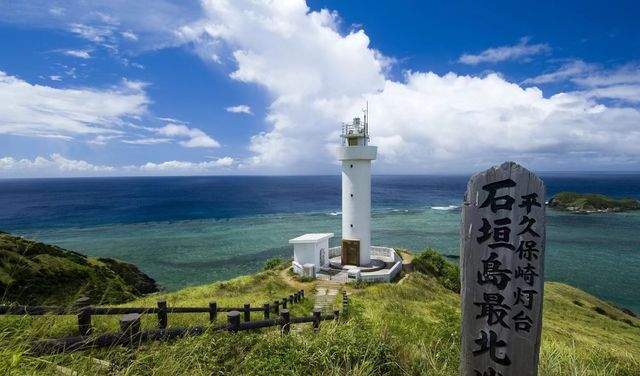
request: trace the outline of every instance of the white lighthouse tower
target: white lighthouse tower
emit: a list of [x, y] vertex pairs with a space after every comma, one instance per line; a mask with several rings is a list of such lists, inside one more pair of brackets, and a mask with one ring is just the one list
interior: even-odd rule
[[376, 159], [377, 147], [368, 145], [369, 140], [368, 127], [368, 108], [364, 113], [364, 122], [359, 118], [354, 118], [352, 124], [343, 124], [341, 137], [343, 141], [343, 145], [337, 148], [337, 159], [342, 162], [342, 240], [341, 259], [343, 265], [369, 266], [371, 262], [371, 234], [370, 227], [371, 205], [371, 161]]
[[377, 147], [368, 145], [369, 140], [368, 127], [368, 108], [364, 112], [364, 119], [354, 118], [352, 123], [343, 125], [341, 137], [343, 145], [337, 148], [337, 159], [342, 162], [342, 241], [340, 247], [329, 247], [329, 239], [335, 234], [331, 233], [308, 233], [290, 240], [294, 249], [293, 272], [304, 277], [345, 282], [362, 280], [369, 283], [384, 282], [391, 282], [403, 268], [403, 260], [393, 248], [371, 245], [371, 161], [376, 159]]

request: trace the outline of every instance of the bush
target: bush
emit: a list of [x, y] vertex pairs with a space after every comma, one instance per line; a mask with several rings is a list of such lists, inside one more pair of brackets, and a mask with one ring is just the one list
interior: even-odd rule
[[282, 259], [275, 257], [276, 258], [272, 258], [266, 261], [263, 267], [263, 271], [271, 270], [276, 268], [283, 263]]
[[356, 289], [363, 289], [369, 286], [371, 284], [363, 280], [358, 280], [356, 281], [352, 281], [348, 282], [348, 285]]
[[606, 317], [607, 313], [603, 308], [596, 306], [592, 308], [595, 312], [599, 314], [604, 315], [605, 315]]
[[459, 293], [461, 284], [460, 279], [460, 272], [457, 266], [449, 262], [443, 257], [431, 248], [427, 248], [420, 254], [415, 257], [412, 263], [415, 270], [425, 274], [432, 275], [437, 278], [440, 283], [446, 288], [455, 292]]

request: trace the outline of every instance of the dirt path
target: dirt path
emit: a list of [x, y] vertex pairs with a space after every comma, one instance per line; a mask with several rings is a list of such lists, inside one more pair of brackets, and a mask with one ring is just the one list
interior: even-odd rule
[[279, 277], [288, 285], [297, 289], [303, 288], [307, 285], [302, 283], [295, 280], [288, 272], [289, 268], [285, 268], [279, 272]]

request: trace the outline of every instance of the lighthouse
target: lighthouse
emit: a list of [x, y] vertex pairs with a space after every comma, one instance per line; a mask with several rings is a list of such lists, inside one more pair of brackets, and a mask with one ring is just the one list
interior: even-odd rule
[[340, 246], [330, 247], [330, 239], [335, 235], [331, 233], [308, 233], [288, 241], [293, 247], [292, 271], [305, 278], [338, 281], [344, 283], [351, 281], [364, 281], [370, 283], [393, 281], [403, 267], [403, 260], [393, 248], [371, 245], [371, 161], [376, 159], [377, 147], [369, 145], [368, 120], [368, 108], [364, 113], [363, 119], [355, 118], [351, 123], [343, 124], [341, 133], [342, 145], [337, 148], [337, 158], [342, 164], [342, 240]]
[[371, 161], [376, 159], [378, 147], [369, 145], [368, 122], [368, 110], [364, 110], [364, 119], [354, 118], [351, 124], [343, 124], [341, 133], [342, 145], [337, 148], [337, 159], [342, 162], [342, 228], [341, 261], [342, 265], [367, 266], [371, 264], [371, 233], [370, 228], [371, 206]]

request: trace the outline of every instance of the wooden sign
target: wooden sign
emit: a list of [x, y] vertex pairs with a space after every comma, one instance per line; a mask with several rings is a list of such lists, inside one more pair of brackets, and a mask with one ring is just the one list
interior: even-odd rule
[[542, 318], [543, 286], [545, 243], [545, 191], [543, 182], [532, 173], [514, 162], [506, 162], [476, 175], [469, 180], [462, 215], [461, 238], [461, 255], [462, 345], [460, 374], [464, 376], [520, 376], [537, 375]]

